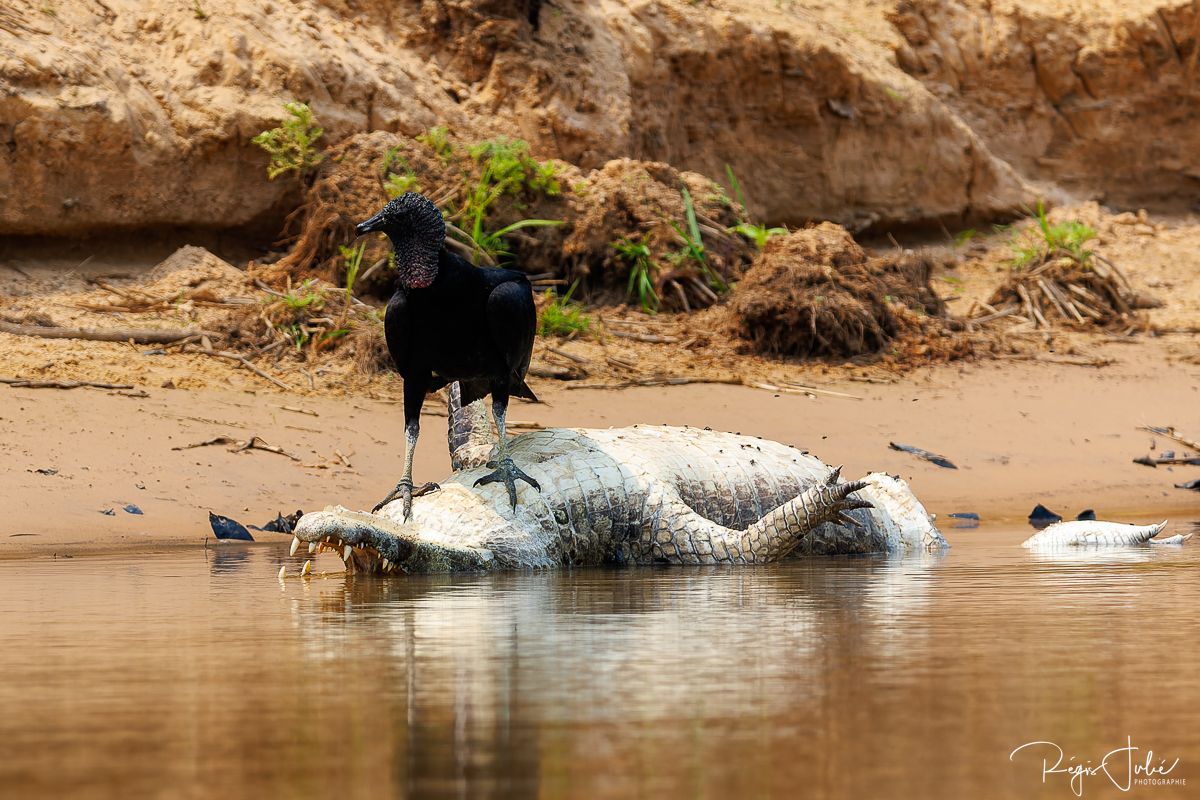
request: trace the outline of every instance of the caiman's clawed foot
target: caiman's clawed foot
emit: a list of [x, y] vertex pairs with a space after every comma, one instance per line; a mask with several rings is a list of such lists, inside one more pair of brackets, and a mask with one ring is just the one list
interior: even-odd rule
[[376, 513], [397, 498], [403, 498], [403, 520], [406, 521], [410, 518], [413, 498], [422, 496], [440, 490], [440, 485], [429, 481], [415, 490], [410, 479], [404, 478], [396, 486], [383, 500], [374, 506], [371, 513]]
[[540, 486], [538, 482], [518, 468], [510, 457], [505, 457], [496, 462], [488, 462], [487, 466], [495, 469], [495, 471], [476, 480], [474, 485], [478, 486], [500, 481], [506, 485], [510, 502], [514, 511], [517, 504], [517, 495], [515, 481], [519, 479], [524, 481], [540, 492]]

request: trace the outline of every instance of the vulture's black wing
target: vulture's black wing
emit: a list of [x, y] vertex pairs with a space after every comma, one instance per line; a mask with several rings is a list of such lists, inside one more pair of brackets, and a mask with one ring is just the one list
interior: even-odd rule
[[536, 401], [536, 397], [526, 384], [524, 378], [530, 362], [537, 324], [537, 316], [531, 286], [524, 277], [501, 283], [492, 290], [487, 301], [487, 317], [489, 330], [507, 368], [509, 392], [514, 395]]

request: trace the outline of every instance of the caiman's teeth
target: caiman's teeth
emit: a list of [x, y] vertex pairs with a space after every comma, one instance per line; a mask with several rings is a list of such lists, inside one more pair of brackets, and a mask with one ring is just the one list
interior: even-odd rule
[[300, 541], [297, 537], [293, 537], [292, 544], [291, 542], [289, 555], [294, 556], [297, 552], [300, 545]]
[[286, 565], [282, 565], [280, 569], [278, 574], [278, 578], [283, 579], [286, 575]]
[[342, 558], [344, 562], [348, 562], [352, 554], [352, 549], [350, 545], [346, 545], [344, 549]]
[[308, 546], [308, 553], [311, 555], [316, 554], [318, 546], [316, 542], [310, 542]]
[[302, 576], [310, 576], [312, 569], [312, 561], [307, 559], [303, 566], [301, 573]]
[[382, 566], [384, 571], [387, 571], [389, 568], [389, 562], [387, 558], [383, 558], [382, 561]]

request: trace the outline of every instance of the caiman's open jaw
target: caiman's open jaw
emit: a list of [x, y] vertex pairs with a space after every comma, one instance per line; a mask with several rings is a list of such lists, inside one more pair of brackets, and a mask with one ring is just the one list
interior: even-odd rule
[[364, 573], [385, 574], [397, 571], [419, 573], [486, 570], [492, 566], [493, 554], [486, 549], [444, 545], [416, 537], [416, 532], [379, 515], [348, 510], [339, 506], [304, 515], [296, 526], [292, 550], [293, 556], [302, 542], [308, 542], [310, 554], [318, 554], [326, 550], [336, 551], [346, 564], [347, 571]]

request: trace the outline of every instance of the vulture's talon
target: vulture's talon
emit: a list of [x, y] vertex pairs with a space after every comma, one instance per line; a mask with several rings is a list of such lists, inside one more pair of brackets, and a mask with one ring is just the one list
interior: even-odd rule
[[[413, 494], [413, 485], [411, 479], [404, 477], [384, 499], [374, 506], [371, 513], [377, 513], [383, 508], [398, 498], [403, 499], [403, 518], [406, 522], [411, 515], [411, 509]], [[425, 492], [426, 486], [421, 486], [421, 491]]]
[[523, 480], [536, 490], [541, 491], [539, 483], [516, 466], [511, 457], [504, 457], [498, 462], [489, 462], [489, 466], [495, 463], [495, 471], [476, 480], [474, 486], [486, 485], [495, 482], [503, 482], [506, 487], [512, 508], [515, 512], [517, 503], [516, 480]]

